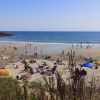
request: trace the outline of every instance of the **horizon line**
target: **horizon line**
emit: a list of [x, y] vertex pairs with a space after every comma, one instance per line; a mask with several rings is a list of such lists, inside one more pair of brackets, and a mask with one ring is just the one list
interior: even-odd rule
[[80, 31], [75, 31], [77, 30], [73, 31], [61, 31], [57, 30], [59, 31], [53, 30], [45, 30], [47, 31], [39, 30], [2, 30], [4, 31], [0, 31], [1, 32], [11, 32], [9, 31], [14, 32], [23, 32], [21, 31], [26, 32], [100, 32], [100, 31], [82, 31], [84, 30]]

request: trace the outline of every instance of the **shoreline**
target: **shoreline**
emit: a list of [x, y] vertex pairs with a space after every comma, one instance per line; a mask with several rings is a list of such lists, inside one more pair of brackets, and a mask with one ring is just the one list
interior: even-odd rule
[[80, 44], [85, 45], [89, 45], [87, 44], [92, 45], [100, 45], [100, 43], [96, 42], [98, 43], [88, 42], [35, 42], [23, 41], [1, 41], [0, 39], [0, 43], [6, 42], [5, 43], [9, 42], [10, 44], [10, 42], [13, 43], [26, 43], [39, 44], [64, 44], [69, 45], [76, 44], [74, 45], [78, 44], [79, 45]]

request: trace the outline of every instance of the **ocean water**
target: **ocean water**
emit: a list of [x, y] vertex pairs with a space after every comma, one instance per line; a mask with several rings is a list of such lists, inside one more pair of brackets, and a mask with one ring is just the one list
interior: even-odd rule
[[89, 42], [94, 43], [98, 43], [99, 45], [100, 41], [100, 32], [57, 32], [43, 31], [45, 32], [41, 31], [4, 31], [4, 33], [16, 34], [14, 35], [16, 36], [4, 37], [0, 37], [0, 41], [16, 41], [31, 42], [40, 42], [47, 43], [45, 42], [50, 43], [82, 43], [80, 42], [87, 43], [91, 43]]

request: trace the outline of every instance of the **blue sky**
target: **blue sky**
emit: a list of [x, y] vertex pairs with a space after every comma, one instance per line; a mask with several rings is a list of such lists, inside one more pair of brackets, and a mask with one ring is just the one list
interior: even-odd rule
[[19, 31], [23, 30], [30, 31], [100, 31], [100, 0], [0, 0], [0, 29], [1, 31], [14, 30]]

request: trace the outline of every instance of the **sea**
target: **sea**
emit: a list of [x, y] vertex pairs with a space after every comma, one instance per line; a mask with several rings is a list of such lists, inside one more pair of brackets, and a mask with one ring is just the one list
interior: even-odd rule
[[10, 41], [25, 42], [34, 42], [49, 43], [87, 43], [100, 44], [100, 32], [83, 32], [79, 31], [81, 32], [77, 31], [79, 32], [74, 31], [76, 32], [72, 31], [74, 32], [62, 31], [2, 31], [2, 32], [10, 34], [15, 34], [14, 36], [2, 37], [0, 37], [0, 41]]

